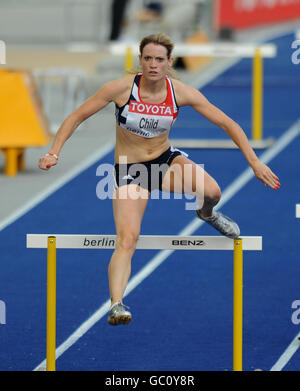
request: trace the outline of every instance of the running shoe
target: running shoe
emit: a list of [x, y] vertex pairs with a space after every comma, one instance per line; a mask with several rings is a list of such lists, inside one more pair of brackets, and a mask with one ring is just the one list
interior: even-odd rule
[[118, 302], [113, 305], [110, 310], [108, 319], [107, 320], [110, 325], [114, 325], [127, 324], [131, 321], [132, 316], [130, 312], [128, 310], [130, 308], [126, 306], [122, 303]]
[[240, 230], [238, 225], [231, 219], [220, 212], [214, 211], [212, 216], [208, 217], [202, 217], [201, 214], [201, 210], [196, 210], [196, 213], [198, 217], [206, 222], [217, 230], [223, 235], [228, 237], [232, 239], [234, 239], [238, 238], [240, 234]]

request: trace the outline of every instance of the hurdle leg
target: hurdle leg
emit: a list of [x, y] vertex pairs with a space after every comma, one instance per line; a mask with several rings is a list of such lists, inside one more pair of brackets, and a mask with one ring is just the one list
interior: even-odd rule
[[243, 260], [242, 239], [234, 239], [234, 261], [233, 284], [233, 371], [242, 371], [242, 364], [243, 342], [243, 276]]
[[46, 364], [46, 371], [55, 371], [56, 367], [55, 364], [56, 336], [56, 237], [48, 237], [47, 260], [47, 321]]
[[125, 65], [124, 74], [125, 76], [128, 75], [128, 71], [132, 70], [132, 69], [134, 65], [133, 51], [131, 47], [127, 47], [126, 49], [125, 56]]
[[18, 166], [17, 162], [18, 158], [18, 149], [16, 148], [3, 148], [3, 152], [5, 156], [5, 163], [4, 174], [7, 176], [16, 176], [18, 172]]
[[262, 110], [263, 100], [263, 61], [260, 50], [256, 48], [255, 53], [253, 60], [253, 71], [252, 102], [252, 139], [256, 141], [262, 141], [262, 116], [263, 108]]
[[17, 165], [18, 163], [18, 170], [20, 171], [24, 171], [25, 169], [25, 152], [23, 148], [20, 148], [19, 151], [18, 160]]

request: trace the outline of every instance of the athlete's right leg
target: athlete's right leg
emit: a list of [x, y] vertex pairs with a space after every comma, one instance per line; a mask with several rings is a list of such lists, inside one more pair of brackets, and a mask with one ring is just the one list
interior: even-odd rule
[[139, 235], [141, 223], [148, 201], [150, 192], [136, 185], [131, 184], [119, 187], [115, 192], [115, 196], [113, 200], [113, 210], [117, 237], [115, 250], [111, 258], [108, 270], [109, 285], [111, 301], [112, 305], [118, 302], [122, 302], [123, 295], [129, 279], [131, 271], [131, 259], [134, 253]]

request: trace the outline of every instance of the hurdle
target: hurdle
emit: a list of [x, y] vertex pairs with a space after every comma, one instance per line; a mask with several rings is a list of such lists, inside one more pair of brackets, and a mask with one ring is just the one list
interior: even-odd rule
[[296, 218], [300, 218], [300, 204], [296, 204]]
[[[252, 58], [252, 131], [252, 137], [248, 140], [253, 149], [265, 149], [274, 144], [275, 140], [272, 136], [263, 140], [263, 113], [262, 109], [263, 101], [263, 58], [274, 58], [277, 54], [277, 47], [273, 44], [258, 45], [250, 43], [245, 44], [228, 42], [225, 43], [220, 42], [208, 44], [186, 44], [180, 43], [175, 45], [173, 53], [173, 57], [196, 57], [200, 56], [216, 58]], [[230, 139], [195, 139], [170, 139], [173, 146], [178, 148], [231, 149], [238, 149], [237, 145]], [[121, 43], [114, 43], [109, 46], [110, 53], [114, 55], [125, 55], [125, 72], [134, 63], [133, 56], [139, 55], [139, 45], [136, 43], [129, 44]]]
[[[169, 236], [141, 235], [138, 240], [136, 248], [146, 250], [226, 250], [233, 251], [233, 371], [242, 371], [243, 343], [243, 251], [248, 250], [262, 251], [262, 236], [242, 236], [237, 239], [231, 239], [224, 236]], [[27, 248], [43, 248], [47, 249], [47, 320], [46, 325], [47, 329], [46, 346], [46, 371], [56, 371], [56, 359], [55, 355], [56, 349], [56, 261], [57, 249], [114, 249], [116, 244], [116, 235], [87, 235], [45, 234], [26, 234], [26, 244]]]

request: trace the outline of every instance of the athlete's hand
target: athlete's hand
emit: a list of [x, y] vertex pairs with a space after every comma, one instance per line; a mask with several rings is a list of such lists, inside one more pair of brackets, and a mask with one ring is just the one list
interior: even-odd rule
[[265, 186], [268, 186], [275, 190], [280, 188], [280, 184], [279, 179], [272, 171], [269, 167], [260, 161], [259, 160], [253, 164], [252, 167], [253, 171], [257, 178], [263, 182]]
[[55, 156], [47, 154], [40, 158], [39, 163], [39, 168], [43, 170], [49, 170], [51, 167], [56, 165], [58, 161], [58, 160]]

